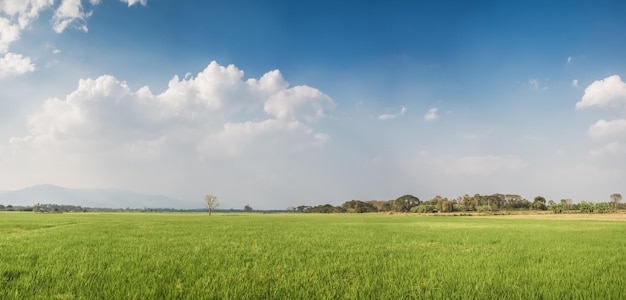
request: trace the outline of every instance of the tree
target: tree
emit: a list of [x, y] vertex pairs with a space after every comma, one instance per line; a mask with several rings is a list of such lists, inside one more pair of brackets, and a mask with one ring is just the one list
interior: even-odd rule
[[595, 206], [593, 203], [584, 201], [581, 201], [578, 206], [579, 206], [580, 211], [583, 213], [590, 213], [594, 212]]
[[346, 211], [351, 212], [360, 213], [377, 212], [378, 208], [371, 203], [358, 200], [352, 200], [350, 201], [344, 202], [341, 207], [345, 209]]
[[565, 201], [567, 206], [567, 210], [571, 210], [572, 208], [573, 200], [570, 198], [569, 198], [565, 199]]
[[474, 209], [473, 204], [473, 197], [467, 194], [464, 194], [461, 199], [461, 202], [460, 202], [465, 208], [465, 210], [472, 210]]
[[614, 205], [614, 208], [616, 211], [619, 203], [622, 199], [622, 195], [618, 193], [614, 193], [616, 194], [612, 194], [610, 197]]
[[422, 203], [421, 202], [418, 198], [412, 195], [404, 195], [394, 200], [393, 207], [395, 211], [404, 212], [410, 212], [412, 207], [417, 206]]
[[244, 206], [244, 210], [243, 208], [244, 212], [250, 213], [248, 212], [253, 212], [253, 208], [251, 207], [247, 204]]
[[210, 216], [212, 211], [212, 210], [219, 206], [219, 203], [216, 196], [208, 194], [204, 196], [204, 201], [209, 213]]
[[532, 204], [532, 208], [536, 210], [545, 210], [547, 209], [546, 204], [546, 200], [544, 197], [540, 196], [536, 196]]

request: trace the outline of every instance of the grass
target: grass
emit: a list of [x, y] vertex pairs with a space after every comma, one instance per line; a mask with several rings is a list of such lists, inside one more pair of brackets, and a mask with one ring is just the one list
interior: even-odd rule
[[496, 299], [622, 299], [626, 297], [623, 288], [626, 282], [626, 222], [611, 220], [578, 220], [497, 216], [491, 217], [440, 217], [409, 215], [388, 215], [224, 214], [126, 213], [80, 214], [0, 213], [0, 299], [349, 299]]

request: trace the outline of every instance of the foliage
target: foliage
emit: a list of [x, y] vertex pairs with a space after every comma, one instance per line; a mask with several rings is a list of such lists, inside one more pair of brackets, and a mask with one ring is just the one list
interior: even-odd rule
[[219, 206], [219, 203], [216, 196], [208, 194], [204, 196], [204, 201], [209, 213], [210, 216], [211, 214], [211, 213], [215, 208]]
[[469, 210], [468, 207], [462, 204], [454, 204], [453, 207], [453, 211], [455, 211], [464, 212]]
[[253, 208], [247, 204], [244, 207], [243, 211], [248, 213], [253, 212]]
[[341, 213], [346, 212], [346, 208], [333, 206], [329, 204], [324, 204], [326, 205], [320, 205], [316, 206], [308, 207], [303, 211], [306, 213]]
[[373, 206], [380, 212], [388, 212], [393, 210], [393, 202], [396, 200], [370, 200], [365, 202], [372, 205]]
[[532, 208], [536, 210], [546, 210], [547, 208], [546, 204], [546, 200], [544, 197], [540, 196], [536, 196], [532, 204]]
[[377, 208], [371, 203], [365, 202], [358, 200], [352, 200], [344, 203], [341, 207], [345, 209], [347, 211], [358, 213], [378, 212], [378, 208]]
[[432, 213], [436, 211], [436, 207], [435, 205], [421, 204], [417, 206], [416, 206], [411, 209], [411, 212], [416, 213]]
[[480, 205], [482, 206], [477, 206], [476, 209], [478, 212], [487, 212], [492, 210], [491, 206], [487, 205]]
[[394, 211], [403, 212], [410, 212], [412, 207], [419, 205], [421, 202], [418, 198], [412, 195], [407, 194], [400, 197], [396, 199], [393, 203], [393, 209]]
[[595, 209], [595, 205], [592, 203], [584, 201], [581, 201], [578, 205], [578, 209], [583, 213], [593, 213]]
[[614, 210], [614, 207], [612, 203], [609, 203], [604, 202], [600, 203], [596, 203], [595, 206], [595, 210], [599, 213], [607, 213]]
[[622, 195], [618, 193], [615, 193], [610, 195], [611, 200], [613, 203], [615, 211], [616, 210], [617, 210], [619, 204], [622, 199]]
[[555, 213], [560, 214], [558, 213], [562, 213], [566, 210], [566, 206], [562, 203], [551, 203], [548, 208], [551, 210]]

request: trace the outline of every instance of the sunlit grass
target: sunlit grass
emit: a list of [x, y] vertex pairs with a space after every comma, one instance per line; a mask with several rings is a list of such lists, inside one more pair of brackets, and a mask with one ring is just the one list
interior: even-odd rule
[[1, 213], [0, 218], [0, 299], [177, 299], [231, 299], [254, 298], [288, 299], [337, 298], [366, 299], [448, 298], [518, 298], [576, 298], [617, 299], [626, 297], [621, 287], [626, 283], [626, 263], [623, 258], [626, 247], [626, 222], [594, 220], [567, 220], [507, 218], [363, 215], [249, 214], [176, 214], [121, 213], [117, 214], [61, 214]]

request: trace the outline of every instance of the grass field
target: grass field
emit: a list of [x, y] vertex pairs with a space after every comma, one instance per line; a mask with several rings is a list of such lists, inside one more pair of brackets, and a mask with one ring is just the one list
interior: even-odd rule
[[342, 299], [416, 299], [622, 299], [626, 298], [626, 223], [623, 218], [596, 220], [575, 220], [550, 217], [441, 217], [412, 215], [348, 214], [326, 215], [292, 214], [213, 214], [137, 213], [71, 214], [0, 213], [0, 299]]

